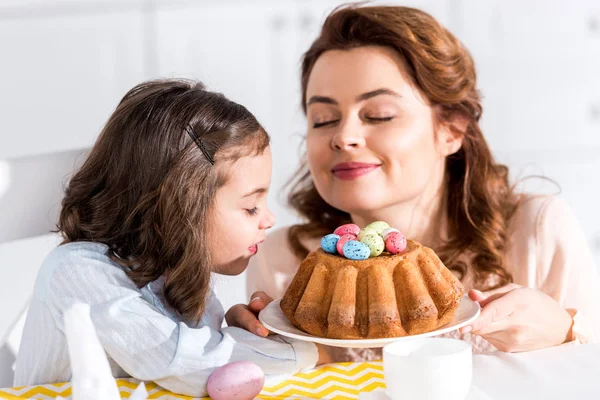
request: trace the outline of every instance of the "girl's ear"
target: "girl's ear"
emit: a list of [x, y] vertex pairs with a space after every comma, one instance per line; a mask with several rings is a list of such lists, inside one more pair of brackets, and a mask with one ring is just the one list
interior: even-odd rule
[[444, 156], [448, 156], [457, 152], [462, 146], [464, 136], [468, 127], [469, 122], [467, 118], [458, 115], [453, 117], [451, 121], [446, 122], [439, 125], [437, 133], [437, 143], [440, 153]]

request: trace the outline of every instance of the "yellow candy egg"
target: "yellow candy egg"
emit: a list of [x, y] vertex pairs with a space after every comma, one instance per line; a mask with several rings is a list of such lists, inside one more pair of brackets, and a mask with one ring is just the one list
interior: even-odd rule
[[382, 221], [376, 221], [367, 225], [364, 229], [372, 229], [376, 231], [380, 236], [385, 229], [389, 228], [389, 226], [386, 222]]
[[357, 236], [358, 241], [361, 241], [363, 237], [367, 235], [368, 234], [377, 234], [377, 233], [374, 229], [368, 228], [362, 228]]
[[375, 233], [367, 233], [360, 241], [368, 247], [370, 251], [370, 257], [376, 257], [380, 255], [383, 251], [385, 247], [385, 243], [383, 239], [379, 234]]

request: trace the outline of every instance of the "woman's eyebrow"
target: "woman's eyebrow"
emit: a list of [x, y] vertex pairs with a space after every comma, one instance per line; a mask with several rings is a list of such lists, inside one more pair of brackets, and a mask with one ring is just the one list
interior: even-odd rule
[[390, 89], [386, 88], [380, 88], [375, 90], [364, 93], [358, 96], [356, 99], [357, 102], [364, 101], [371, 98], [381, 95], [389, 95], [400, 98], [402, 97], [400, 94]]
[[[387, 88], [380, 88], [375, 90], [364, 93], [356, 97], [356, 102], [361, 102], [380, 95], [390, 95], [398, 98], [402, 97], [399, 93]], [[307, 106], [312, 104], [319, 103], [337, 105], [338, 103], [335, 99], [325, 96], [311, 96], [307, 103]]]

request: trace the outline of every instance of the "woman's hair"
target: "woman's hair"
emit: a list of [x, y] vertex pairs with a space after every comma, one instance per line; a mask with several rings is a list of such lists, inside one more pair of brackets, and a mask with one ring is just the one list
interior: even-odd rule
[[[469, 53], [455, 37], [427, 13], [408, 7], [363, 7], [351, 5], [336, 10], [328, 16], [319, 35], [303, 58], [301, 79], [303, 108], [306, 113], [306, 88], [313, 66], [323, 53], [330, 50], [347, 50], [364, 46], [383, 46], [393, 49], [403, 61], [407, 75], [433, 108], [436, 124], [446, 124], [463, 135], [463, 143], [460, 150], [447, 158], [445, 167], [446, 201], [448, 220], [448, 240], [435, 250], [449, 268], [457, 271], [464, 277], [468, 267], [473, 269], [476, 287], [483, 288], [499, 287], [513, 280], [505, 268], [504, 254], [508, 239], [508, 223], [516, 207], [518, 199], [508, 181], [508, 168], [496, 163], [484, 138], [478, 122], [482, 113], [480, 97], [476, 87], [476, 75], [473, 61]], [[302, 237], [313, 237], [332, 232], [339, 225], [350, 222], [349, 214], [333, 207], [323, 200], [316, 189], [304, 159], [303, 165], [296, 173], [289, 199], [290, 204], [307, 222], [291, 227], [288, 239], [296, 254], [302, 258], [308, 251], [301, 241]], [[453, 122], [459, 119], [468, 122], [466, 131], [461, 131]]]
[[[137, 85], [126, 94], [110, 117], [83, 165], [70, 180], [63, 200], [57, 228], [64, 238], [63, 244], [78, 241], [98, 242], [108, 246], [110, 257], [125, 268], [129, 276], [139, 288], [165, 274], [164, 295], [168, 304], [187, 320], [198, 322], [203, 313], [210, 280], [211, 260], [208, 248], [208, 238], [212, 207], [217, 190], [227, 182], [227, 165], [242, 156], [261, 154], [269, 144], [269, 137], [255, 118], [246, 108], [227, 99], [221, 94], [207, 91], [201, 83], [184, 80], [156, 80]], [[199, 145], [191, 138], [199, 138]], [[214, 158], [215, 166], [208, 160]], [[202, 145], [207, 154], [200, 150]]]

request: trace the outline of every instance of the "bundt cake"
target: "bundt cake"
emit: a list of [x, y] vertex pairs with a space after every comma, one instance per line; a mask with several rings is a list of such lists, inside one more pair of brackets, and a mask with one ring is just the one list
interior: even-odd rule
[[316, 336], [337, 339], [357, 339], [395, 337], [424, 333], [437, 329], [450, 321], [458, 307], [465, 291], [461, 283], [432, 250], [415, 241], [407, 240], [405, 250], [398, 254], [383, 252], [379, 256], [359, 260], [351, 259], [319, 249], [310, 253], [302, 263], [281, 301], [280, 308], [293, 325], [306, 332]]

